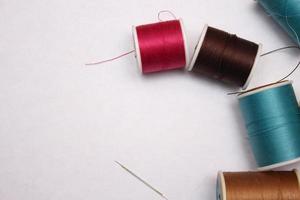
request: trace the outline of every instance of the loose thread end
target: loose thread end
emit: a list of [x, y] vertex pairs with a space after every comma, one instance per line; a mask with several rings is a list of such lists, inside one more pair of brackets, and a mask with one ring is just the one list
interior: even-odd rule
[[234, 95], [238, 95], [242, 93], [240, 92], [230, 92], [226, 94], [229, 96]]
[[176, 15], [172, 12], [169, 10], [161, 10], [160, 12], [159, 10], [157, 17], [159, 21], [165, 21], [161, 18], [161, 14], [164, 13], [168, 13], [174, 20], [177, 19]]
[[98, 65], [103, 64], [108, 62], [112, 62], [113, 61], [121, 58], [125, 56], [135, 52], [135, 50], [130, 50], [132, 51], [127, 52], [115, 57], [109, 59], [96, 62], [88, 63], [84, 64], [87, 66]]
[[[288, 46], [276, 49], [265, 53], [260, 55], [262, 57], [272, 54], [276, 52], [288, 49], [296, 49], [300, 50], [300, 46], [298, 44], [297, 46], [293, 45], [294, 46]], [[292, 75], [299, 67], [300, 65], [300, 61], [299, 61], [292, 71], [287, 75], [279, 80], [278, 82], [277, 80], [277, 83], [282, 81], [286, 79]]]

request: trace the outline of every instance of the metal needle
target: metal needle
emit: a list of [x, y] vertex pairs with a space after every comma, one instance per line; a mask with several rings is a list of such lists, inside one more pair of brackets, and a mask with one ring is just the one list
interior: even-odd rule
[[167, 197], [164, 196], [163, 193], [162, 193], [158, 190], [152, 186], [147, 182], [138, 176], [133, 172], [119, 162], [117, 161], [115, 161], [117, 164], [130, 174], [141, 182], [149, 188], [159, 195], [163, 198], [167, 200], [168, 200]]

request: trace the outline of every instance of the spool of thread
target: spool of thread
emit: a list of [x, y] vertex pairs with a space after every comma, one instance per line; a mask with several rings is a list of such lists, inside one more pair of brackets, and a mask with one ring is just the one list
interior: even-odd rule
[[138, 26], [133, 26], [133, 34], [136, 56], [139, 67], [143, 73], [148, 73], [168, 70], [175, 69], [183, 68], [187, 66], [188, 53], [186, 39], [182, 21], [181, 19], [177, 20], [173, 20], [150, 24]]
[[248, 133], [249, 140], [258, 166], [260, 170], [267, 170], [279, 167], [300, 161], [300, 110], [291, 81], [282, 81], [282, 82], [271, 84], [250, 90], [247, 91], [239, 95], [239, 102], [241, 111], [243, 115]]
[[217, 182], [217, 200], [300, 200], [300, 174], [296, 169], [295, 171], [280, 171], [258, 172], [219, 172]]
[[188, 69], [190, 71], [197, 72], [212, 78], [236, 85], [245, 89], [248, 85], [251, 79], [261, 51], [261, 44], [257, 44], [253, 42], [237, 37], [236, 35], [230, 34], [221, 30], [205, 25], [193, 55], [192, 60]]
[[300, 36], [300, 4], [298, 0], [257, 0], [259, 4], [263, 7], [268, 14], [272, 16], [272, 17], [289, 35], [299, 46], [300, 44], [299, 38]]

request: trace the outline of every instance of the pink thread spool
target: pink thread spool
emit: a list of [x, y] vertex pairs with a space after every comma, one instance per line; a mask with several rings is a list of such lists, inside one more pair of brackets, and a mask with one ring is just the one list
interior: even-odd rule
[[178, 69], [187, 67], [188, 63], [188, 52], [186, 38], [183, 26], [182, 20], [180, 19], [178, 20], [173, 20], [143, 25], [137, 26], [133, 26], [133, 34], [135, 49], [135, 54], [137, 59], [138, 65], [142, 73], [149, 73], [162, 71], [174, 69]]

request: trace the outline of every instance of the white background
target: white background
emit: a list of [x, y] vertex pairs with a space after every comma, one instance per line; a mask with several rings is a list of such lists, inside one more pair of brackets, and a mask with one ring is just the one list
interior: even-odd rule
[[[277, 25], [254, 1], [225, 0], [131, 0], [123, 1], [101, 0], [96, 1], [78, 0], [69, 1], [55, 0], [0, 0], [0, 185], [0, 200], [7, 200], [105, 200], [157, 200], [162, 199], [139, 182], [114, 163], [114, 160], [118, 160], [156, 187], [171, 200], [215, 200], [215, 181], [218, 170], [229, 171], [254, 170], [256, 165], [246, 138], [246, 134], [236, 98], [225, 94], [237, 89], [215, 81], [183, 71], [172, 71], [150, 75], [141, 75], [137, 68], [135, 57], [131, 55], [114, 62], [98, 66], [85, 67], [84, 63], [109, 58], [133, 49], [131, 26], [157, 22], [157, 13], [161, 10], [169, 9], [184, 20], [191, 55], [200, 34], [205, 23], [238, 35], [249, 40], [264, 44], [264, 52], [293, 43]], [[295, 49], [262, 58], [252, 82], [252, 86], [277, 80], [288, 73], [298, 61], [299, 57]], [[300, 95], [300, 80], [295, 79], [293, 84], [297, 94]], [[292, 78], [299, 77], [299, 70]]]

